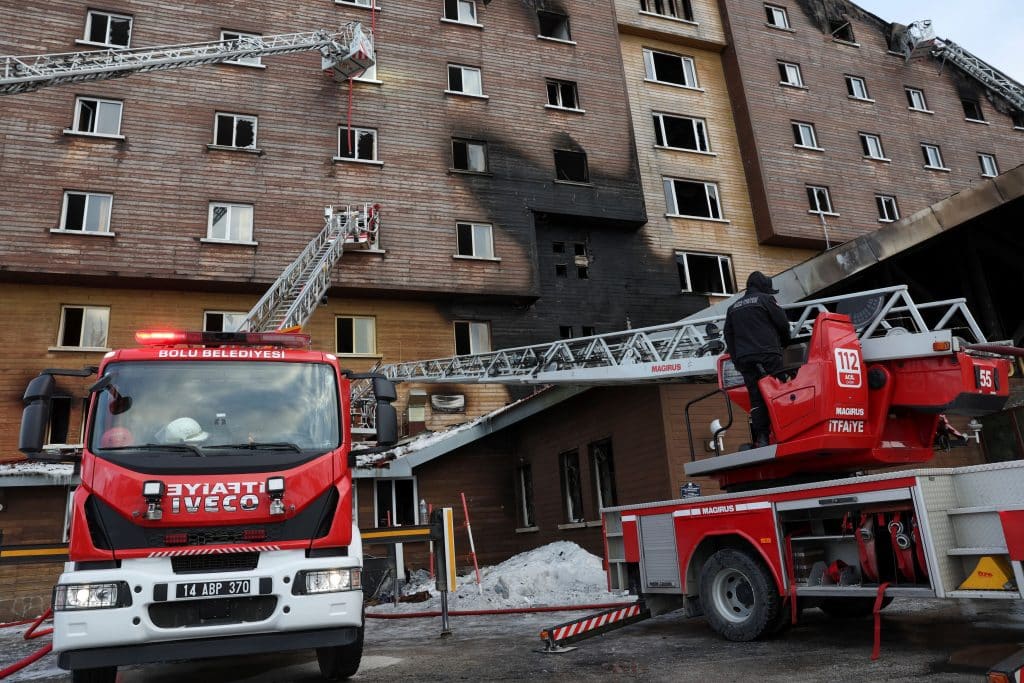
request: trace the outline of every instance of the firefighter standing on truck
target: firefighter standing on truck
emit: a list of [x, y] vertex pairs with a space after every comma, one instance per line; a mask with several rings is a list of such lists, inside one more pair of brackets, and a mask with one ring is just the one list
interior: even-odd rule
[[779, 291], [772, 288], [772, 279], [758, 271], [754, 271], [748, 276], [746, 294], [728, 308], [724, 331], [727, 349], [737, 370], [741, 373], [750, 397], [750, 416], [753, 444], [755, 448], [768, 445], [771, 426], [765, 402], [757, 383], [762, 377], [780, 372], [783, 368], [782, 349], [790, 340], [790, 326], [787, 317], [773, 297]]

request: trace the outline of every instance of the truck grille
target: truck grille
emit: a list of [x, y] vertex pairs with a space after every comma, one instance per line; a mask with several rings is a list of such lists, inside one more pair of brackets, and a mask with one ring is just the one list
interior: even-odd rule
[[208, 572], [219, 572], [250, 571], [257, 568], [259, 556], [259, 552], [245, 552], [241, 553], [233, 553], [200, 555], [176, 556], [171, 558], [173, 573], [182, 574]]
[[[230, 526], [179, 528], [150, 528], [146, 530], [147, 544], [151, 547], [219, 545], [259, 542], [270, 542], [280, 540], [282, 535], [280, 525], [254, 526]], [[167, 543], [167, 537], [180, 538], [180, 542]], [[257, 533], [259, 537], [253, 538], [246, 538], [246, 532]]]
[[277, 596], [249, 596], [155, 603], [149, 606], [149, 615], [154, 625], [160, 628], [194, 627], [264, 621], [273, 614], [277, 601]]

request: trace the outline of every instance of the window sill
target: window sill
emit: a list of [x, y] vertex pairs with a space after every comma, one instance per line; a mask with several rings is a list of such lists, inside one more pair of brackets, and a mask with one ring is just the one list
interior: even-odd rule
[[989, 179], [998, 177], [998, 174], [986, 174], [982, 173], [981, 176], [982, 178]]
[[52, 346], [47, 349], [48, 352], [77, 352], [100, 353], [107, 353], [113, 350], [111, 348], [103, 347], [76, 347]]
[[569, 185], [583, 187], [592, 187], [595, 185], [591, 182], [587, 181], [576, 181], [560, 179], [555, 178], [553, 181], [554, 183], [559, 184]]
[[780, 86], [797, 90], [801, 90], [808, 91], [809, 89], [806, 85], [796, 84], [780, 81], [779, 84]]
[[257, 241], [239, 241], [219, 239], [203, 237], [198, 240], [202, 243], [251, 247], [259, 246]]
[[241, 62], [228, 60], [228, 61], [221, 62], [224, 64], [247, 68], [258, 69], [262, 69], [264, 70], [268, 67], [262, 63], [258, 64], [252, 64]]
[[336, 352], [335, 355], [340, 358], [355, 358], [378, 359], [382, 359], [384, 355], [373, 353], [352, 353]]
[[731, 297], [736, 292], [710, 292], [698, 291], [682, 289], [680, 290], [682, 294], [689, 294], [703, 296]]
[[835, 43], [852, 47], [860, 48], [861, 44], [857, 42], [853, 41], [849, 41], [837, 38], [832, 38], [833, 42]]
[[123, 45], [101, 43], [89, 41], [82, 39], [76, 39], [73, 44], [91, 47], [114, 49], [128, 49], [128, 45], [121, 46]]
[[470, 27], [479, 29], [483, 29], [485, 27], [479, 23], [475, 23], [463, 22], [458, 20], [441, 17], [440, 20], [441, 23], [458, 25]]
[[600, 527], [602, 524], [601, 520], [596, 520], [592, 521], [588, 521], [584, 523], [587, 528]]
[[578, 108], [563, 107], [557, 105], [548, 104], [544, 105], [545, 110], [546, 109], [576, 114], [584, 114], [585, 110]]
[[489, 177], [493, 176], [493, 173], [486, 171], [477, 171], [466, 169], [449, 168], [448, 171], [449, 174], [472, 175], [473, 176], [484, 176]]
[[697, 216], [693, 216], [687, 215], [666, 213], [665, 216], [669, 218], [675, 218], [693, 220], [726, 224], [732, 223], [727, 219], [716, 218]]
[[705, 90], [699, 87], [675, 83], [656, 80], [656, 79], [645, 78], [644, 81], [650, 83], [668, 86], [676, 88], [694, 91], [703, 93]]
[[539, 527], [535, 526], [530, 527], [516, 528], [515, 533], [519, 534], [528, 533], [532, 533], [539, 532]]
[[891, 224], [889, 223], [894, 223], [899, 219], [883, 219], [881, 218], [877, 220], [880, 223]]
[[875, 104], [876, 100], [869, 98], [862, 98], [850, 95], [847, 96], [849, 100], [861, 102]]
[[866, 155], [863, 155], [862, 159], [873, 161], [884, 163], [891, 163], [891, 159], [883, 157], [874, 157]]
[[569, 45], [575, 46], [577, 43], [573, 40], [569, 40], [546, 36], [538, 34], [536, 37], [537, 39], [551, 42]]
[[1015, 126], [1014, 125], [1013, 130], [1024, 131], [1024, 126]]
[[985, 125], [991, 125], [991, 123], [987, 121], [979, 119], [965, 118], [964, 121], [971, 123]]
[[556, 525], [558, 530], [562, 530], [579, 529], [586, 528], [586, 522], [576, 522], [570, 523]]
[[457, 254], [453, 254], [452, 257], [453, 259], [473, 261], [498, 262], [502, 262], [500, 257], [489, 257], [469, 255]]
[[453, 96], [487, 100], [489, 97], [488, 95], [471, 93], [459, 91], [448, 90], [446, 89], [443, 93], [448, 96]]
[[696, 27], [700, 24], [693, 20], [686, 19], [664, 15], [653, 12], [639, 10], [637, 14], [644, 16], [648, 16]]
[[377, 79], [368, 79], [356, 78], [351, 80], [355, 83], [362, 83], [372, 85], [382, 85], [384, 81]]
[[369, 10], [373, 9], [378, 12], [382, 11], [380, 6], [373, 7], [366, 5], [362, 5], [351, 2], [346, 2], [343, 0], [334, 0], [334, 4], [338, 5], [356, 8], [360, 9]]
[[785, 32], [792, 33], [796, 33], [795, 29], [788, 27], [779, 26], [766, 22], [765, 21], [765, 26], [772, 29]]
[[654, 149], [661, 149], [669, 151], [676, 151], [705, 156], [718, 157], [717, 153], [706, 151], [683, 148], [679, 148], [662, 145], [654, 145]]
[[96, 231], [74, 230], [59, 228], [52, 228], [49, 232], [53, 234], [82, 235], [86, 235], [100, 237], [107, 237], [112, 238], [116, 236], [116, 233], [109, 231], [100, 232]]
[[236, 152], [252, 154], [259, 156], [263, 155], [262, 149], [258, 148], [246, 148], [211, 144], [207, 144], [206, 147], [208, 151], [213, 151]]
[[379, 160], [375, 160], [353, 159], [353, 158], [334, 156], [336, 157], [332, 157], [332, 163], [348, 163], [375, 166], [383, 166], [384, 162]]
[[928, 170], [950, 173], [951, 169], [947, 167], [941, 167], [928, 165], [924, 165], [924, 168]]
[[796, 144], [794, 144], [793, 147], [799, 149], [818, 152], [824, 152], [825, 150], [823, 147], [811, 146]]
[[933, 110], [923, 109], [912, 107], [908, 107], [909, 111], [921, 113], [925, 114], [934, 115], [935, 112]]
[[91, 133], [82, 131], [78, 131], [71, 129], [63, 129], [63, 134], [67, 136], [98, 139], [115, 140], [122, 141], [126, 140], [125, 135], [113, 134]]
[[371, 254], [382, 255], [387, 253], [386, 250], [378, 248], [372, 248], [368, 249], [355, 249], [345, 252], [346, 255], [351, 254]]
[[819, 216], [840, 217], [841, 214], [834, 212], [828, 212], [820, 211], [808, 210], [808, 214], [811, 215]]

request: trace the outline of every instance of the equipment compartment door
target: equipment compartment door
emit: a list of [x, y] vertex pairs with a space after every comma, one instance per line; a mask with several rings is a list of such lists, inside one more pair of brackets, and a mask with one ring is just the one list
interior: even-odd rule
[[641, 562], [642, 590], [647, 593], [680, 593], [681, 587], [679, 561], [674, 524], [671, 514], [638, 516], [641, 552], [640, 556]]

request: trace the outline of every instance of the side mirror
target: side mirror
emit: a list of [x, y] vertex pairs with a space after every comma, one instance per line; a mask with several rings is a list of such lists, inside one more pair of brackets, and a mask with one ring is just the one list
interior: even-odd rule
[[391, 403], [384, 401], [378, 401], [376, 411], [376, 416], [377, 446], [391, 446], [398, 442], [398, 424], [397, 413], [394, 407]]
[[379, 401], [394, 402], [397, 398], [397, 393], [395, 383], [384, 377], [376, 376], [372, 378], [373, 386], [373, 391], [376, 398]]
[[25, 392], [23, 399], [25, 406], [23, 413], [19, 437], [19, 450], [32, 459], [45, 459], [41, 457], [50, 418], [50, 406], [55, 387], [55, 381], [51, 374], [43, 374], [34, 378], [29, 384]]

